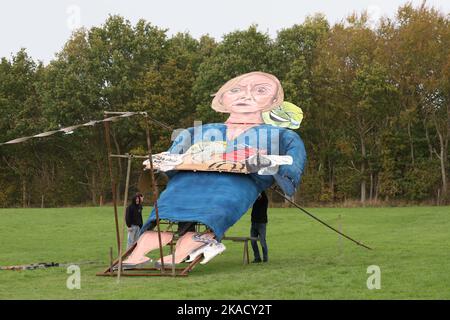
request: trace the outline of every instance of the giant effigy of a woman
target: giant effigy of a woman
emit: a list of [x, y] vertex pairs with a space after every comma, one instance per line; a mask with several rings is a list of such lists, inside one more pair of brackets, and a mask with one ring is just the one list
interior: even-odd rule
[[[174, 159], [178, 162], [164, 170], [169, 177], [169, 182], [157, 201], [159, 218], [173, 222], [192, 222], [204, 224], [212, 231], [211, 237], [220, 240], [226, 231], [240, 219], [254, 203], [260, 193], [276, 182], [288, 196], [293, 195], [300, 182], [306, 160], [306, 152], [300, 136], [292, 130], [266, 123], [263, 119], [263, 114], [270, 115], [270, 111], [281, 106], [284, 99], [283, 89], [278, 79], [273, 75], [261, 72], [251, 72], [232, 79], [222, 86], [213, 99], [212, 108], [216, 111], [231, 114], [225, 123], [215, 123], [196, 126], [182, 131], [175, 139], [171, 147], [165, 155], [169, 159]], [[156, 218], [154, 208], [141, 230], [141, 235], [146, 234], [150, 237], [149, 232]], [[208, 168], [215, 168], [215, 171], [189, 170], [191, 164], [193, 168], [198, 168], [198, 163], [208, 163]], [[244, 173], [225, 169], [231, 163], [240, 167]], [[184, 166], [184, 170], [178, 170], [180, 163]]]

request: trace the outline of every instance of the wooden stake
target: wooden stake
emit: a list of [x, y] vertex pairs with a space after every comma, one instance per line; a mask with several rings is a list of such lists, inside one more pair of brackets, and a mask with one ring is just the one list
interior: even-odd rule
[[[126, 182], [124, 194], [123, 211], [123, 224], [122, 231], [123, 239], [125, 239], [126, 214], [127, 204], [128, 199], [129, 183], [130, 174], [131, 166], [131, 160], [132, 156], [127, 153], [128, 162], [127, 163], [127, 169]], [[119, 251], [119, 258], [118, 277], [118, 281], [120, 281], [120, 279], [122, 268], [122, 246], [121, 244]]]
[[271, 188], [278, 194], [289, 202], [296, 207], [309, 216], [325, 226], [330, 229], [344, 237], [358, 245], [365, 248], [369, 250], [373, 249], [360, 242], [356, 240], [341, 232], [335, 228], [326, 223], [298, 205], [298, 204], [291, 200], [289, 198], [279, 191], [273, 186]]
[[148, 151], [149, 157], [150, 167], [150, 171], [152, 182], [153, 195], [155, 214], [156, 222], [158, 237], [160, 255], [161, 263], [161, 273], [165, 273], [164, 259], [163, 254], [162, 243], [160, 231], [159, 217], [157, 201], [158, 197], [158, 190], [156, 184], [155, 177], [153, 169], [152, 154], [152, 148], [150, 136], [148, 120], [146, 116], [145, 122], [146, 124], [146, 131]]
[[343, 246], [342, 235], [341, 235], [343, 231], [342, 230], [342, 218], [340, 214], [338, 216], [338, 229], [341, 234], [339, 234], [338, 241], [339, 252], [342, 254], [343, 250]]
[[116, 184], [112, 170], [112, 160], [110, 156], [111, 154], [111, 143], [110, 139], [109, 122], [104, 122], [105, 133], [105, 137], [108, 151], [108, 162], [110, 178], [111, 182], [112, 192], [114, 211], [115, 224], [116, 230], [116, 234], [118, 249], [118, 253], [120, 256], [121, 249], [121, 245], [119, 227], [117, 208], [116, 193], [117, 195], [116, 188]]
[[111, 246], [110, 248], [110, 253], [109, 251], [110, 255], [110, 273], [113, 273], [113, 250]]
[[172, 238], [171, 245], [172, 261], [172, 275], [174, 276], [176, 275], [175, 270], [175, 250], [176, 250], [173, 243], [173, 239]]

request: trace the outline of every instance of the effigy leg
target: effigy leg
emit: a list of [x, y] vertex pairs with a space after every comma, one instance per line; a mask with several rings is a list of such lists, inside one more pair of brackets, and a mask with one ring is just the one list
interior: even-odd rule
[[[136, 247], [127, 259], [122, 263], [125, 265], [139, 265], [150, 261], [150, 259], [145, 255], [159, 247], [158, 233], [154, 231], [147, 231], [142, 234], [137, 242]], [[161, 232], [161, 245], [164, 246], [168, 244], [173, 238], [173, 233], [169, 232]]]
[[[193, 252], [201, 247], [205, 246], [207, 243], [199, 241], [195, 237], [196, 235], [199, 236], [199, 234], [195, 232], [188, 232], [178, 239], [175, 248], [175, 256], [174, 263], [178, 264], [184, 261], [189, 255], [189, 254]], [[163, 257], [165, 265], [172, 265], [172, 254]], [[215, 235], [212, 232], [201, 235], [201, 238], [206, 240], [209, 239], [213, 239]], [[159, 267], [161, 263], [160, 259], [156, 262], [156, 266]]]

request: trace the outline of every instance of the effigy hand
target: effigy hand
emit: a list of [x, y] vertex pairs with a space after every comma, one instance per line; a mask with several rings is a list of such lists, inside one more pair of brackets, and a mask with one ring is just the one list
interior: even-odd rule
[[246, 168], [249, 173], [255, 173], [259, 171], [264, 168], [270, 167], [272, 163], [271, 160], [264, 156], [259, 153], [256, 154], [246, 159], [245, 164]]
[[[259, 159], [254, 156], [247, 159], [253, 158], [251, 162], [256, 162], [256, 165], [253, 165], [252, 171], [258, 169], [256, 172], [260, 175], [276, 175], [278, 172], [280, 166], [287, 165], [292, 165], [293, 161], [292, 157], [288, 155], [263, 155], [259, 154]], [[259, 160], [259, 165], [257, 164]]]

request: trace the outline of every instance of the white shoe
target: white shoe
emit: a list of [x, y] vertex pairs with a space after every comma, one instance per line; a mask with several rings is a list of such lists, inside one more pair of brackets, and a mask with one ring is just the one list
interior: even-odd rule
[[191, 262], [195, 260], [199, 255], [203, 254], [205, 250], [208, 245], [205, 245], [195, 250], [191, 253], [190, 253], [188, 257], [185, 261], [186, 262]]
[[201, 264], [205, 264], [207, 263], [216, 256], [220, 254], [227, 249], [226, 248], [222, 243], [218, 243], [216, 244], [211, 244], [206, 247], [203, 253], [204, 255], [204, 259], [199, 263]]

